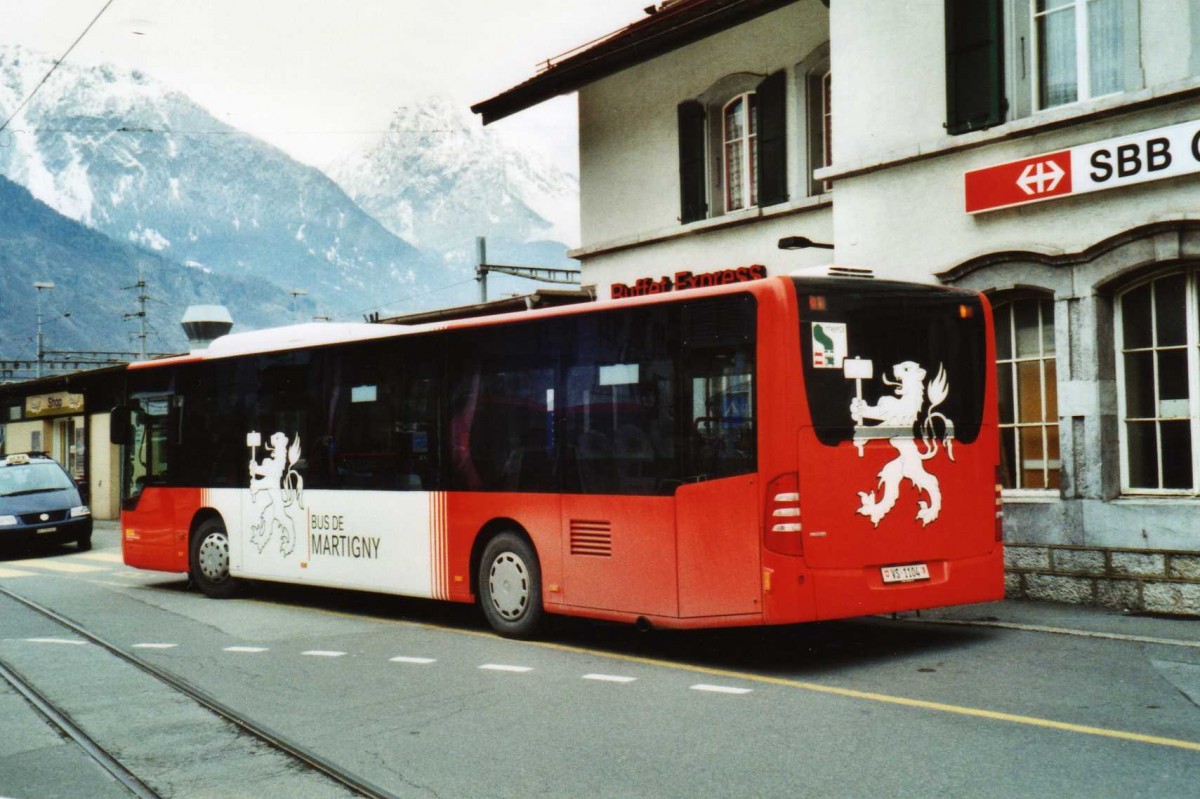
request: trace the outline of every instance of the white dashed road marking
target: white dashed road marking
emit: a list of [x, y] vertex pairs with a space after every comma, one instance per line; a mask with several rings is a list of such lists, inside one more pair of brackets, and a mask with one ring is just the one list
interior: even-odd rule
[[30, 638], [25, 640], [31, 643], [56, 644], [75, 645], [84, 645], [88, 642], [78, 639], [41, 638]]
[[582, 679], [605, 682], [625, 684], [635, 682], [637, 678], [624, 676], [601, 674], [585, 674]]
[[109, 552], [89, 552], [75, 555], [78, 558], [116, 564], [123, 564], [123, 559], [120, 554]]
[[233, 646], [229, 647], [225, 647], [223, 651], [239, 653], [259, 653], [269, 651], [268, 648], [247, 646]]
[[311, 650], [302, 652], [302, 655], [316, 657], [337, 658], [345, 655], [347, 653], [340, 651]]
[[751, 693], [753, 689], [705, 684], [698, 684], [691, 686], [691, 690], [726, 694], [741, 695]]
[[89, 573], [105, 571], [103, 567], [71, 562], [70, 561], [45, 559], [41, 560], [31, 559], [27, 560], [11, 561], [11, 565], [15, 565], [21, 568], [43, 569], [49, 571], [64, 573]]
[[391, 662], [420, 665], [428, 665], [437, 662], [435, 658], [398, 656], [390, 659]]
[[532, 667], [519, 666], [499, 664], [485, 664], [478, 667], [479, 669], [484, 670], [517, 673], [524, 673], [532, 671]]
[[145, 649], [156, 649], [160, 650], [173, 648], [178, 646], [178, 644], [172, 643], [156, 643], [149, 642], [136, 644], [132, 648]]

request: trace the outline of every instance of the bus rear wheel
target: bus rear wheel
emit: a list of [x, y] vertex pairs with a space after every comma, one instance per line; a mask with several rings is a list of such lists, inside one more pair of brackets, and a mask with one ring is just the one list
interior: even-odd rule
[[521, 639], [535, 637], [544, 626], [545, 614], [542, 603], [541, 574], [536, 552], [526, 539], [512, 532], [503, 532], [491, 539], [484, 549], [479, 567], [478, 580], [481, 607], [489, 625], [502, 636]]
[[229, 573], [229, 538], [221, 519], [212, 518], [202, 522], [190, 538], [189, 570], [191, 578], [205, 595], [214, 598], [230, 598], [237, 592], [237, 583]]

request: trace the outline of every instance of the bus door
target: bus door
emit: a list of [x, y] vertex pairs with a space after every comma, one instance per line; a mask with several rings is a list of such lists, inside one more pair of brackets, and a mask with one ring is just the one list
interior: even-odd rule
[[685, 418], [690, 432], [684, 444], [685, 483], [676, 491], [676, 512], [678, 535], [680, 617], [697, 617], [762, 613], [758, 502], [755, 376], [752, 338], [740, 341], [686, 346], [684, 361]]
[[570, 606], [673, 617], [678, 613], [674, 490], [679, 484], [676, 402], [678, 379], [676, 310], [668, 306], [617, 309], [576, 319], [562, 372], [561, 437], [564, 460], [562, 513], [563, 601]]
[[669, 429], [669, 411], [659, 398], [668, 396], [674, 370], [670, 363], [623, 362], [573, 365], [566, 370], [568, 405], [564, 427], [571, 483], [562, 501], [564, 603], [573, 606], [674, 617], [677, 613], [674, 502], [671, 498], [674, 444]]
[[988, 361], [986, 308], [976, 295], [937, 288], [886, 283], [797, 279], [804, 390], [810, 415], [797, 440], [804, 559], [811, 568], [860, 571], [868, 586], [878, 588], [895, 583], [935, 583], [947, 581], [952, 560], [989, 554], [995, 546], [993, 481], [997, 450], [994, 425], [985, 425]]
[[172, 463], [178, 436], [181, 397], [172, 393], [146, 392], [132, 395], [129, 407], [116, 412], [129, 414], [128, 430], [122, 421], [124, 441], [122, 473], [122, 509], [128, 511], [137, 510], [138, 525], [123, 524], [123, 549], [126, 562], [142, 567], [173, 571], [185, 570], [187, 561], [186, 532], [190, 518], [183, 518], [194, 510], [198, 502], [198, 490], [188, 490], [186, 498], [180, 490], [170, 488], [169, 476], [179, 467]]

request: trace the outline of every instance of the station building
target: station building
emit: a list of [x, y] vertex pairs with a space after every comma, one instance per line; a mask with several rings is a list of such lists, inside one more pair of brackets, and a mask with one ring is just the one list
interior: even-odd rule
[[572, 254], [601, 298], [667, 289], [756, 267], [772, 275], [827, 263], [872, 269], [878, 277], [938, 282], [987, 292], [996, 313], [1009, 595], [1168, 613], [1200, 613], [1200, 3], [1183, 0], [832, 0], [676, 0], [655, 5], [623, 29], [554, 60], [529, 80], [473, 107], [487, 124], [566, 93], [578, 92], [582, 244]]
[[0, 386], [0, 455], [23, 452], [44, 452], [55, 458], [80, 485], [95, 519], [113, 519], [119, 517], [119, 449], [109, 443], [110, 410], [117, 404], [123, 384], [123, 368], [117, 367], [43, 378], [39, 380]]

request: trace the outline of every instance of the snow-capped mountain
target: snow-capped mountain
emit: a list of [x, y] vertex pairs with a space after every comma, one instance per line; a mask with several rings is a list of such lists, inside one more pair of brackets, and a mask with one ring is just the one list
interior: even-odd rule
[[[148, 296], [149, 352], [183, 352], [188, 347], [179, 322], [188, 304], [220, 304], [228, 307], [235, 321], [235, 330], [248, 330], [280, 324], [300, 313], [289, 293], [251, 278], [216, 275], [177, 264], [149, 250], [113, 239], [63, 216], [32, 197], [28, 190], [0, 176], [0, 364], [6, 359], [32, 359], [36, 353], [36, 282], [52, 281], [56, 287], [42, 297], [46, 350], [138, 351], [139, 343], [131, 338], [137, 326], [126, 316], [138, 310], [136, 291], [123, 290], [136, 285], [140, 267]], [[11, 376], [0, 368], [0, 382]]]
[[[453, 281], [444, 268], [380, 225], [321, 172], [292, 160], [281, 151], [223, 123], [193, 101], [138, 72], [107, 67], [83, 68], [64, 62], [0, 136], [0, 173], [28, 188], [32, 195], [62, 214], [117, 239], [155, 251], [172, 260], [220, 275], [237, 275], [287, 289], [302, 288], [321, 311], [347, 318]], [[18, 48], [0, 49], [0, 118], [7, 118], [51, 67], [48, 57]]]
[[475, 237], [487, 236], [489, 261], [548, 266], [576, 266], [565, 257], [566, 246], [578, 243], [578, 180], [532, 153], [518, 151], [472, 116], [464, 105], [440, 95], [396, 110], [389, 127], [374, 143], [330, 166], [329, 175], [359, 204], [388, 229], [424, 251], [439, 253], [446, 264], [468, 266], [475, 263]]

